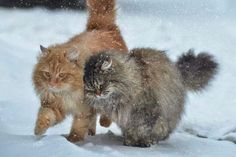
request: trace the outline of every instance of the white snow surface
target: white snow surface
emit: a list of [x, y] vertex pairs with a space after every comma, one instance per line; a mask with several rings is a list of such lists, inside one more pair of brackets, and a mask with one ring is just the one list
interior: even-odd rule
[[149, 47], [166, 50], [171, 59], [175, 61], [177, 57], [191, 48], [195, 49], [197, 53], [201, 51], [206, 51], [214, 55], [220, 66], [219, 73], [205, 91], [197, 93], [189, 93], [183, 118], [176, 132], [171, 135], [169, 139], [149, 148], [139, 148], [123, 146], [119, 128], [114, 124], [108, 129], [115, 133], [113, 134], [98, 125], [97, 135], [93, 137], [87, 137], [85, 141], [74, 144], [67, 141], [61, 134], [69, 134], [71, 120], [70, 116], [62, 123], [48, 130], [45, 136], [37, 137], [33, 135], [34, 124], [39, 106], [39, 102], [34, 92], [31, 79], [32, 72], [39, 50], [40, 43], [45, 46], [66, 41], [70, 37], [83, 31], [86, 23], [87, 13], [80, 11], [49, 11], [42, 9], [33, 9], [25, 10], [0, 8], [0, 104], [0, 157], [7, 157], [23, 156], [28, 157], [34, 156], [38, 157], [47, 156], [65, 157], [84, 156], [152, 156], [170, 157], [174, 156], [181, 157], [220, 157], [224, 156], [231, 157], [236, 157], [236, 87], [234, 82], [236, 78], [236, 2], [232, 0], [180, 0], [118, 0], [118, 14], [117, 21], [129, 48], [142, 47]]

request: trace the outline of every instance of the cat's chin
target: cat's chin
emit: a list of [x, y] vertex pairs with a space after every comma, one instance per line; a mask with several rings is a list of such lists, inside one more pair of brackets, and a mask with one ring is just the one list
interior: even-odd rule
[[100, 99], [106, 99], [110, 96], [107, 94], [105, 95], [101, 94], [101, 95], [94, 97], [99, 100]]
[[48, 91], [53, 93], [57, 93], [62, 91], [61, 90], [56, 88], [48, 88]]

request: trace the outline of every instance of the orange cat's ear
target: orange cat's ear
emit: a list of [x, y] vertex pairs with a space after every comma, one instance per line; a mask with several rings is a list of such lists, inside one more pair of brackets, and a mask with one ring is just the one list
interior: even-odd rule
[[37, 58], [39, 60], [41, 58], [46, 56], [50, 51], [49, 49], [44, 47], [45, 46], [40, 45], [40, 48], [41, 52]]
[[66, 55], [69, 60], [69, 61], [73, 62], [77, 62], [78, 58], [79, 60], [79, 55], [80, 55], [78, 51], [76, 49], [72, 49], [68, 51]]
[[111, 68], [112, 64], [112, 59], [110, 57], [108, 61], [104, 61], [101, 67], [101, 70], [109, 70], [107, 69]]
[[49, 50], [43, 46], [41, 45], [40, 44], [40, 49], [42, 53], [46, 53], [50, 51]]

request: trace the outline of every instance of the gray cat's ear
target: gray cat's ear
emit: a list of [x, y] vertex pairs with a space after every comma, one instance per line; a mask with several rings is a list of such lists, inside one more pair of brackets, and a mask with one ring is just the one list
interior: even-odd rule
[[112, 60], [111, 57], [108, 61], [104, 61], [101, 67], [101, 70], [106, 70], [110, 68], [111, 68], [112, 64]]
[[80, 54], [76, 49], [72, 49], [67, 52], [67, 58], [70, 60], [68, 61], [74, 62], [78, 60], [80, 55]]

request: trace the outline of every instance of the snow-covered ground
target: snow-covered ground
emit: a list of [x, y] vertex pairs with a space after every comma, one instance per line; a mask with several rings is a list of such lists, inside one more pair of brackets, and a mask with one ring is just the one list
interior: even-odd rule
[[0, 157], [31, 156], [54, 156], [58, 157], [71, 156], [162, 156], [198, 157], [202, 156], [213, 157], [235, 157], [236, 153], [236, 86], [234, 82], [236, 78], [236, 2], [232, 0], [196, 0], [192, 1], [186, 0], [118, 0], [118, 23], [121, 27], [122, 33], [130, 49], [136, 47], [150, 47], [167, 50], [170, 57], [175, 60], [177, 56], [191, 48], [195, 48], [196, 52], [207, 51], [214, 55], [220, 65], [220, 71], [211, 85], [202, 93], [189, 94], [183, 119], [178, 129], [169, 139], [149, 148], [144, 149], [122, 146], [122, 140], [119, 129], [113, 124], [110, 130], [116, 134], [105, 133], [109, 130], [98, 126], [98, 135], [94, 137], [88, 137], [85, 141], [74, 145], [59, 134], [68, 134], [71, 121], [70, 117], [61, 124], [49, 129], [46, 136], [36, 138], [33, 134], [34, 123], [39, 105], [38, 100], [34, 93], [31, 80], [32, 69], [39, 51], [39, 44], [47, 46], [51, 44], [63, 42], [74, 35], [84, 30], [87, 16], [86, 12], [58, 11], [53, 12], [40, 9], [26, 10], [11, 10], [0, 8], [0, 131]]

